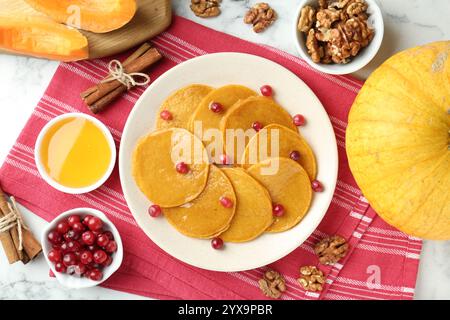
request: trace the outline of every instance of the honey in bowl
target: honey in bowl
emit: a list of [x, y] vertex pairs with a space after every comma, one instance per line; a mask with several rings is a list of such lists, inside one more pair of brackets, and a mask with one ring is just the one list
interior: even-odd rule
[[93, 185], [103, 178], [109, 169], [112, 159], [112, 151], [107, 137], [100, 127], [92, 121], [86, 118], [74, 116], [61, 119], [50, 126], [43, 136], [40, 146], [40, 160], [43, 168], [51, 179], [64, 187], [73, 188], [85, 188]]

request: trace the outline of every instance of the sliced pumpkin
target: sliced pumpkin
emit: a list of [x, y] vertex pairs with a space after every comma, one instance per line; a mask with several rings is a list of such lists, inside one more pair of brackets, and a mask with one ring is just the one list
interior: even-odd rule
[[44, 0], [24, 0], [35, 9], [44, 13], [56, 21], [81, 29], [98, 33], [106, 33], [120, 28], [131, 21], [135, 14], [137, 5], [135, 0], [93, 0], [89, 1], [83, 0], [66, 1]]
[[78, 31], [56, 22], [46, 17], [33, 16], [27, 17], [0, 16], [0, 49], [10, 52], [57, 60], [68, 61], [80, 60], [88, 58], [89, 51], [87, 38]]

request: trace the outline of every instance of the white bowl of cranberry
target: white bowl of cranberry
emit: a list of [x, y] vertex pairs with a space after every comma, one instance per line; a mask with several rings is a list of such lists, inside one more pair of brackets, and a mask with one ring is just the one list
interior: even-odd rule
[[111, 221], [100, 211], [89, 208], [78, 208], [64, 212], [50, 222], [42, 236], [43, 251], [47, 262], [58, 281], [63, 285], [70, 288], [84, 288], [96, 286], [110, 277], [121, 265], [123, 258], [123, 247], [119, 232]]

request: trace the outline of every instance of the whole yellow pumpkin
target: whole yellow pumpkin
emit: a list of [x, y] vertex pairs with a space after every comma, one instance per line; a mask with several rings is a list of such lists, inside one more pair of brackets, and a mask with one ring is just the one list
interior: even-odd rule
[[368, 79], [358, 95], [351, 109], [346, 136], [347, 153], [351, 170], [359, 186], [371, 205], [384, 220], [404, 232], [420, 238], [441, 240], [450, 239], [450, 76], [450, 41], [442, 41], [429, 44], [404, 51], [393, 56], [380, 66]]

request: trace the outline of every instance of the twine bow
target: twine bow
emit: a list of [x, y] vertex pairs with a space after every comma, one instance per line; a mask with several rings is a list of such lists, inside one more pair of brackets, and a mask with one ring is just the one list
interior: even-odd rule
[[0, 234], [6, 232], [15, 227], [17, 227], [18, 234], [19, 238], [19, 250], [23, 250], [22, 228], [28, 230], [29, 230], [25, 224], [19, 210], [18, 210], [15, 199], [14, 197], [10, 197], [12, 204], [8, 203], [8, 205], [10, 212], [0, 219]]
[[[102, 83], [109, 82], [116, 80], [120, 82], [127, 87], [128, 91], [129, 89], [135, 86], [144, 86], [150, 83], [151, 79], [147, 74], [143, 73], [126, 73], [123, 66], [121, 62], [117, 60], [113, 60], [108, 63], [108, 68], [110, 76], [103, 80]], [[134, 78], [139, 77], [146, 79], [140, 82]]]

